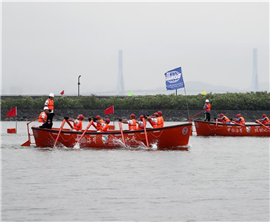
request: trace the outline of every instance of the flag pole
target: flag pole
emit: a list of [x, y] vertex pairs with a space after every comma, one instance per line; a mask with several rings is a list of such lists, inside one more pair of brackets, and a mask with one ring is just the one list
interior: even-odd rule
[[186, 96], [186, 90], [184, 85], [184, 87], [185, 97], [187, 109], [188, 121], [189, 119], [189, 113], [188, 104]]
[[177, 88], [176, 90], [176, 96], [177, 94]]

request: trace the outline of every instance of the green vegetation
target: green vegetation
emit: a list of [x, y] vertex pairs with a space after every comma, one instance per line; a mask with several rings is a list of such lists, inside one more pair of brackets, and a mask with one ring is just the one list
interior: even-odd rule
[[[191, 95], [186, 96], [182, 95], [156, 95], [123, 97], [111, 97], [103, 98], [93, 95], [89, 96], [71, 97], [61, 96], [63, 97], [55, 97], [55, 109], [88, 109], [92, 110], [101, 109], [105, 109], [114, 104], [115, 110], [141, 110], [145, 109], [186, 110], [186, 99], [190, 110], [198, 110], [202, 109], [205, 99], [209, 99], [212, 103], [212, 109], [217, 110], [270, 110], [270, 93], [264, 92], [252, 92], [250, 93], [225, 93], [223, 94]], [[48, 97], [33, 98], [29, 96], [22, 96], [18, 98], [1, 98], [1, 109], [10, 109], [16, 106], [19, 109], [42, 109], [45, 101]]]

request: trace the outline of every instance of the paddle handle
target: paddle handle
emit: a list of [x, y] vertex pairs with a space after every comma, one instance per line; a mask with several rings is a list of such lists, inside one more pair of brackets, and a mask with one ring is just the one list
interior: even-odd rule
[[77, 142], [78, 143], [79, 143], [87, 131], [93, 123], [93, 120], [91, 120], [86, 128], [81, 136]]
[[59, 130], [59, 132], [55, 141], [53, 148], [55, 148], [57, 142], [59, 138], [61, 132], [66, 121], [65, 119], [64, 119]]
[[122, 138], [122, 140], [125, 146], [126, 146], [126, 145], [123, 132], [122, 123], [123, 122], [119, 122], [119, 126]]
[[144, 130], [146, 142], [147, 147], [149, 148], [149, 146], [148, 137], [146, 129], [146, 122], [144, 118], [143, 119]]
[[263, 126], [267, 129], [270, 130], [270, 128], [265, 125], [258, 120], [255, 120], [255, 122]]
[[200, 112], [194, 115], [189, 118], [189, 122], [191, 122], [193, 118], [203, 112], [205, 110], [201, 110]]

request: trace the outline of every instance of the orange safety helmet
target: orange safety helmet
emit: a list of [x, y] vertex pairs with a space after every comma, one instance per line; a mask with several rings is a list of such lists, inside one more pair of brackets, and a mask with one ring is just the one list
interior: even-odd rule
[[79, 114], [78, 116], [82, 121], [84, 118], [85, 117], [81, 114]]
[[132, 118], [136, 118], [135, 114], [131, 114], [130, 117]]
[[101, 119], [101, 118], [98, 114], [95, 118], [98, 120]]
[[266, 117], [266, 114], [263, 114], [262, 116], [263, 118]]
[[241, 114], [237, 114], [236, 116], [237, 118], [241, 117]]
[[222, 114], [221, 112], [220, 117], [224, 116], [223, 112]]
[[104, 121], [109, 124], [110, 123], [110, 119], [108, 118]]
[[158, 116], [159, 114], [157, 112], [152, 115], [154, 115]]

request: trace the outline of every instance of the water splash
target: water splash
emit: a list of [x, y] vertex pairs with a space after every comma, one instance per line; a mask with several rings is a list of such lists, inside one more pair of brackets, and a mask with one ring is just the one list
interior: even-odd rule
[[80, 144], [78, 143], [76, 143], [73, 148], [74, 149], [80, 149]]

